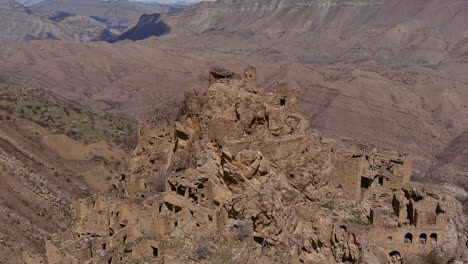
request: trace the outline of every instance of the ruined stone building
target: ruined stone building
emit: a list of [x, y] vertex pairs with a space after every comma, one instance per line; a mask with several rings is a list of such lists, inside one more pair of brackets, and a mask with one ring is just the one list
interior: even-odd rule
[[204, 91], [186, 91], [182, 113], [175, 121], [154, 126], [147, 122], [140, 125], [138, 145], [133, 154], [128, 172], [115, 180], [112, 194], [97, 196], [76, 202], [74, 222], [68, 231], [53, 236], [46, 243], [48, 263], [109, 263], [399, 263], [409, 263], [418, 257], [435, 254], [461, 260], [467, 256], [465, 219], [461, 213], [460, 204], [442, 189], [410, 182], [411, 168], [411, 156], [403, 153], [362, 146], [347, 146], [309, 131], [309, 122], [300, 113], [300, 88], [290, 89], [287, 84], [277, 82], [271, 94], [257, 85], [255, 67], [248, 66], [242, 75], [226, 71], [211, 71], [210, 76], [210, 87]]
[[390, 151], [374, 148], [369, 150], [363, 149], [357, 145], [353, 147], [348, 155], [343, 157], [346, 159], [337, 161], [337, 172], [333, 181], [337, 187], [342, 188], [357, 199], [361, 197], [363, 193], [374, 188], [378, 185], [387, 189], [401, 189], [405, 184], [409, 182], [411, 173], [411, 155], [394, 151]]

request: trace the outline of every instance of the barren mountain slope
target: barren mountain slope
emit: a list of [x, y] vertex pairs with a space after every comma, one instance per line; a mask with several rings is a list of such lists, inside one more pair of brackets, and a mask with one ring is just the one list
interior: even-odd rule
[[176, 51], [155, 49], [150, 47], [128, 43], [121, 43], [114, 45], [103, 42], [77, 44], [71, 42], [49, 41], [36, 41], [34, 42], [3, 46], [0, 50], [0, 57], [3, 62], [0, 66], [1, 70], [0, 77], [16, 83], [21, 83], [33, 87], [49, 89], [67, 98], [89, 106], [93, 109], [124, 113], [134, 118], [142, 117], [145, 112], [145, 105], [151, 105], [154, 98], [180, 95], [188, 88], [188, 84], [207, 82], [201, 74], [203, 70], [209, 67], [205, 58], [197, 55], [186, 54]]
[[42, 242], [51, 232], [55, 232], [64, 228], [70, 223], [72, 215], [70, 209], [71, 199], [89, 196], [87, 188], [78, 180], [70, 170], [63, 166], [63, 160], [42, 145], [38, 139], [45, 131], [38, 126], [26, 120], [10, 117], [0, 110], [1, 119], [0, 136], [0, 180], [1, 184], [0, 205], [0, 220], [2, 224], [0, 228], [2, 263], [22, 263], [23, 254], [33, 256], [44, 254], [45, 250]]
[[12, 0], [0, 0], [0, 44], [19, 42], [38, 39], [56, 39], [82, 41], [88, 41], [104, 39], [111, 37], [112, 35], [104, 24], [92, 19], [60, 12], [35, 13], [18, 4]]
[[[452, 140], [445, 149], [444, 149], [435, 156], [437, 162], [431, 167], [429, 171], [432, 179], [435, 180], [450, 181], [446, 179], [451, 175], [455, 175], [459, 180], [458, 185], [462, 187], [466, 190], [468, 189], [468, 131], [464, 131], [464, 132]], [[466, 201], [468, 204], [468, 199]]]
[[330, 1], [316, 0], [312, 1], [294, 0], [244, 0], [240, 1], [224, 0], [213, 2], [205, 2], [190, 7], [179, 13], [163, 15], [158, 23], [164, 23], [170, 30], [166, 38], [175, 38], [171, 45], [210, 47], [234, 50], [242, 49], [246, 52], [254, 53], [271, 60], [297, 60], [303, 62], [325, 63], [337, 61], [375, 60], [380, 62], [410, 65], [438, 64], [447, 60], [467, 61], [468, 39], [468, 3], [463, 0], [448, 1], [438, 0], [334, 0]]
[[121, 30], [130, 25], [130, 23], [144, 14], [171, 12], [182, 10], [182, 7], [178, 5], [165, 5], [147, 4], [136, 2], [126, 1], [110, 1], [106, 2], [97, 0], [46, 0], [30, 7], [33, 9], [44, 11], [62, 11], [79, 15], [90, 17], [107, 24], [109, 27]]
[[[52, 233], [60, 230], [69, 225], [72, 215], [69, 207], [76, 198], [83, 198], [97, 192], [107, 192], [111, 187], [113, 178], [126, 168], [125, 157], [132, 145], [123, 150], [125, 140], [117, 140], [128, 136], [114, 134], [111, 124], [126, 124], [113, 117], [106, 119], [102, 116], [84, 112], [84, 108], [50, 93], [0, 82], [0, 166], [0, 240], [0, 253], [2, 257], [1, 263], [16, 264], [25, 262], [31, 264], [46, 263], [43, 258], [45, 249], [43, 241]], [[135, 135], [129, 130], [128, 137]], [[128, 128], [121, 127], [122, 132]]]

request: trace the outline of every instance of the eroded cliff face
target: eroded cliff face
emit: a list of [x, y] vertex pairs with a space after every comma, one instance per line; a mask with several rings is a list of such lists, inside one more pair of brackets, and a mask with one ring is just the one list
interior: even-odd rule
[[207, 90], [186, 92], [182, 113], [177, 120], [153, 127], [147, 122], [140, 126], [138, 146], [133, 155], [129, 172], [115, 182], [112, 197], [93, 197], [76, 203], [74, 223], [68, 232], [55, 235], [46, 243], [49, 263], [126, 263], [133, 261], [148, 263], [412, 263], [431, 254], [443, 263], [450, 260], [447, 256], [462, 261], [466, 259], [466, 220], [462, 214], [460, 204], [442, 189], [409, 182], [411, 167], [411, 155], [361, 146], [348, 147], [341, 143], [310, 132], [308, 121], [299, 113], [300, 89], [289, 89], [286, 84], [277, 83], [275, 93], [267, 93], [257, 85], [255, 68], [249, 66], [242, 76], [226, 71], [210, 73], [210, 86]]

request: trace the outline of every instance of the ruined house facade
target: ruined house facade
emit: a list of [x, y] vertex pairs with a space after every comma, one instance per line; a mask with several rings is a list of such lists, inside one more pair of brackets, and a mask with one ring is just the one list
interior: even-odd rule
[[443, 208], [444, 200], [431, 197], [427, 197], [418, 201], [416, 197], [401, 195], [395, 193], [390, 201], [385, 201], [391, 205], [393, 210], [388, 211], [380, 208], [371, 209], [369, 218], [372, 225], [375, 227], [373, 235], [377, 245], [387, 249], [395, 254], [422, 253], [428, 254], [435, 248], [446, 240], [448, 220], [448, 216]]
[[447, 224], [455, 215], [452, 197], [414, 185], [409, 181], [411, 172], [411, 156], [407, 154], [362, 146], [344, 147], [309, 131], [309, 122], [300, 113], [300, 88], [290, 89], [286, 83], [276, 83], [271, 94], [260, 88], [256, 81], [256, 69], [249, 65], [242, 76], [225, 70], [210, 72], [210, 87], [205, 91], [186, 91], [182, 116], [170, 123], [162, 123], [155, 127], [147, 122], [140, 124], [138, 145], [133, 153], [128, 172], [114, 181], [112, 194], [97, 196], [76, 202], [74, 221], [69, 230], [53, 236], [46, 243], [48, 263], [106, 263], [110, 264], [131, 263], [380, 263], [401, 263], [409, 255], [429, 252], [444, 245], [448, 235]]
[[355, 146], [342, 159], [336, 161], [336, 172], [332, 180], [334, 185], [344, 190], [356, 199], [360, 199], [364, 193], [378, 186], [389, 189], [401, 189], [404, 185], [410, 181], [411, 169], [411, 155], [399, 152], [374, 148], [368, 149], [359, 146]]
[[445, 241], [449, 217], [446, 211], [452, 209], [448, 206], [444, 197], [433, 193], [425, 194], [415, 194], [411, 189], [412, 184], [410, 180], [411, 172], [411, 155], [399, 152], [361, 146], [353, 146], [342, 155], [338, 157], [335, 165], [333, 177], [331, 181], [333, 185], [347, 193], [356, 200], [370, 203], [368, 218], [370, 223], [373, 227], [372, 238], [378, 246], [385, 248], [394, 263], [400, 263], [404, 254], [428, 254]]

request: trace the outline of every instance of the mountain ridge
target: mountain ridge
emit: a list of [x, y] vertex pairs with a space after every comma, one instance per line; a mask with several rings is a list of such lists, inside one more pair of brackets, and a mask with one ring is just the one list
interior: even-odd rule
[[0, 7], [0, 45], [3, 44], [28, 41], [32, 40], [49, 39], [56, 39], [78, 41], [92, 41], [104, 39], [114, 36], [106, 27], [105, 25], [91, 18], [73, 15], [68, 13], [60, 12], [36, 12], [17, 3], [11, 0], [2, 0], [2, 6], [7, 8]]
[[20, 10], [24, 10], [25, 8], [24, 6], [18, 3], [13, 0], [0, 0], [0, 9]]
[[[161, 21], [171, 28], [171, 32], [164, 37], [165, 41], [171, 41], [171, 45], [186, 47], [196, 40], [206, 46], [217, 47], [217, 43], [223, 43], [219, 47], [235, 51], [238, 47], [246, 51], [259, 53], [268, 60], [277, 61], [287, 59], [303, 62], [324, 64], [339, 61], [375, 60], [383, 63], [401, 65], [437, 65], [443, 62], [454, 61], [467, 61], [468, 39], [465, 15], [468, 11], [465, 1], [456, 0], [447, 5], [445, 1], [438, 0], [422, 1], [396, 1], [392, 0], [372, 1], [307, 1], [289, 0], [267, 1], [226, 1], [204, 2], [189, 7], [179, 13], [162, 15]], [[212, 41], [215, 36], [219, 41]]]

